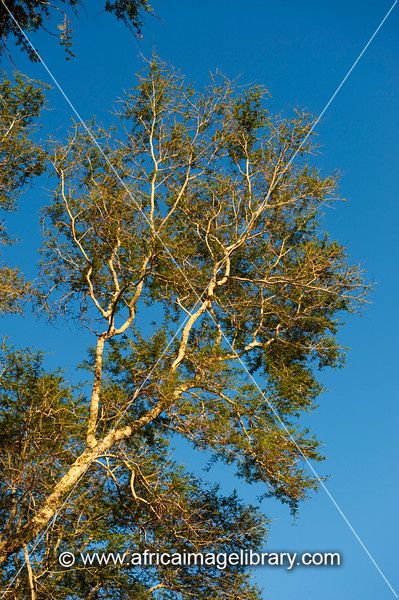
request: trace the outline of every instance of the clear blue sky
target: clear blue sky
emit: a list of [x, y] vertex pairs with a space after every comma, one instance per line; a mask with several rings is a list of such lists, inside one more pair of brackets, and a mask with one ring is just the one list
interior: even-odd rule
[[[326, 171], [340, 168], [342, 175], [341, 193], [350, 201], [337, 207], [327, 216], [327, 228], [348, 247], [352, 260], [362, 264], [377, 287], [362, 317], [352, 317], [340, 334], [341, 342], [350, 348], [346, 369], [322, 375], [328, 390], [320, 399], [320, 409], [308, 420], [323, 443], [327, 461], [316, 467], [321, 474], [331, 476], [327, 486], [395, 588], [399, 590], [398, 547], [398, 416], [397, 389], [399, 327], [397, 315], [399, 255], [397, 237], [399, 214], [399, 112], [399, 4], [318, 126], [322, 148], [318, 164]], [[140, 51], [148, 57], [154, 48], [162, 58], [182, 69], [198, 85], [205, 83], [209, 71], [218, 68], [231, 77], [240, 75], [243, 83], [256, 82], [266, 85], [272, 94], [272, 107], [277, 111], [300, 105], [318, 115], [392, 3], [381, 0], [302, 0], [250, 0], [203, 0], [197, 3], [180, 0], [153, 0], [159, 19], [148, 18], [143, 40], [138, 42], [109, 16], [96, 13], [98, 8], [88, 1], [87, 14], [75, 27], [75, 49], [78, 57], [67, 63], [52, 39], [40, 33], [32, 39], [84, 119], [94, 113], [106, 121], [108, 107], [134, 80], [134, 74], [140, 67]], [[389, 600], [393, 595], [323, 490], [303, 505], [294, 523], [287, 509], [270, 500], [264, 504], [265, 512], [273, 518], [268, 546], [270, 550], [337, 550], [343, 553], [344, 563], [339, 569], [297, 570], [291, 573], [263, 568], [256, 571], [256, 578], [263, 587], [265, 600]], [[3, 329], [19, 345], [33, 345], [51, 351], [50, 362], [72, 368], [81, 357], [77, 349], [86, 347], [87, 338], [71, 325], [56, 329], [11, 316], [2, 322]], [[10, 227], [23, 241], [9, 256], [23, 264], [26, 273], [33, 273], [34, 254], [39, 241], [38, 209], [46, 200], [45, 192], [35, 188], [23, 197], [21, 211], [9, 219]], [[57, 91], [50, 92], [51, 111], [45, 115], [46, 131], [63, 133], [72, 113]], [[30, 64], [20, 53], [13, 52], [16, 67], [34, 77], [49, 80], [41, 65]], [[217, 469], [212, 477], [221, 478], [227, 490], [237, 486], [242, 497], [252, 499], [255, 491], [246, 489], [224, 469]], [[198, 470], [202, 460], [197, 455], [190, 466]]]

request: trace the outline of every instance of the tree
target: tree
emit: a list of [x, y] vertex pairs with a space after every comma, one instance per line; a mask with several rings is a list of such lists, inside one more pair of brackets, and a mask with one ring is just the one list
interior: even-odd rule
[[[13, 78], [3, 77], [0, 83], [0, 209], [8, 211], [15, 209], [18, 197], [29, 181], [43, 172], [45, 160], [44, 153], [32, 138], [40, 112], [44, 105], [44, 86], [17, 73]], [[21, 308], [21, 303], [28, 291], [28, 286], [21, 275], [18, 269], [2, 264], [0, 268], [0, 313], [7, 312], [19, 312]], [[0, 228], [0, 239], [2, 244], [12, 243], [2, 222]]]
[[[308, 162], [314, 148], [310, 116], [299, 111], [291, 118], [271, 115], [266, 107], [267, 93], [261, 86], [237, 90], [229, 81], [213, 79], [204, 93], [198, 93], [178, 74], [154, 58], [134, 89], [119, 103], [120, 128], [105, 129], [92, 122], [87, 129], [76, 124], [65, 145], [54, 143], [49, 157], [59, 183], [45, 216], [46, 238], [42, 259], [43, 301], [54, 314], [76, 318], [93, 332], [96, 342], [85, 365], [93, 376], [88, 402], [79, 402], [78, 430], [72, 432], [58, 424], [67, 463], [57, 462], [59, 470], [12, 533], [0, 540], [0, 560], [9, 562], [37, 540], [40, 532], [56, 531], [77, 511], [82, 510], [79, 497], [101, 499], [104, 515], [73, 539], [62, 532], [62, 543], [124, 547], [126, 528], [134, 527], [141, 544], [159, 548], [234, 548], [247, 544], [258, 547], [263, 533], [261, 518], [233, 498], [224, 499], [167, 461], [167, 445], [177, 435], [232, 466], [245, 482], [263, 484], [266, 494], [289, 504], [293, 511], [318, 483], [306, 470], [304, 460], [320, 460], [317, 439], [299, 423], [301, 413], [312, 410], [321, 387], [316, 378], [316, 368], [339, 366], [343, 355], [335, 336], [342, 314], [356, 309], [366, 290], [359, 268], [349, 265], [343, 247], [324, 233], [319, 222], [325, 206], [336, 200], [336, 178], [323, 176]], [[151, 597], [150, 590], [159, 584], [162, 598], [258, 598], [239, 569], [220, 577], [183, 571], [143, 573], [132, 583], [115, 582], [113, 596], [108, 596], [106, 575], [97, 575], [96, 597], [117, 597], [115, 589], [134, 584], [136, 597]], [[219, 546], [204, 534], [220, 526]], [[79, 572], [63, 576], [61, 586], [70, 581], [74, 590]], [[120, 503], [107, 500], [112, 486], [119, 491]], [[112, 528], [117, 521], [123, 527], [119, 537]], [[108, 475], [96, 485], [99, 468]]]
[[[15, 39], [17, 45], [27, 52], [30, 58], [34, 61], [38, 60], [36, 53], [27, 42], [20, 28], [28, 33], [43, 30], [47, 31], [48, 21], [55, 17], [60, 17], [61, 21], [57, 26], [59, 41], [66, 51], [68, 58], [73, 56], [72, 48], [72, 16], [76, 16], [82, 4], [77, 0], [55, 0], [51, 2], [44, 0], [38, 0], [33, 3], [28, 0], [5, 0], [0, 3], [0, 52], [6, 50], [7, 39], [11, 37]], [[148, 0], [105, 0], [104, 7], [105, 11], [112, 14], [123, 23], [137, 35], [141, 36], [142, 12], [151, 12], [152, 8]]]
[[[235, 495], [223, 497], [216, 487], [205, 489], [199, 480], [187, 474], [170, 460], [166, 437], [155, 431], [150, 435], [139, 435], [113, 454], [95, 462], [85, 478], [81, 480], [62, 506], [62, 518], [56, 519], [51, 528], [30, 547], [26, 544], [5, 566], [0, 581], [2, 593], [12, 593], [14, 599], [33, 598], [37, 599], [126, 598], [144, 599], [151, 597], [150, 588], [165, 589], [164, 598], [192, 597], [192, 589], [198, 599], [210, 598], [216, 587], [222, 598], [238, 598], [237, 594], [250, 600], [259, 597], [242, 568], [232, 573], [223, 573], [214, 568], [183, 567], [179, 569], [162, 566], [144, 570], [117, 569], [112, 565], [100, 569], [95, 564], [88, 568], [65, 571], [58, 563], [58, 554], [63, 551], [79, 552], [93, 548], [116, 552], [145, 550], [169, 552], [225, 552], [258, 544], [265, 532], [265, 519], [252, 507], [244, 507]], [[45, 499], [68, 468], [73, 456], [84, 449], [84, 416], [81, 390], [66, 385], [61, 372], [50, 373], [43, 368], [43, 355], [29, 349], [22, 351], [4, 346], [1, 353], [2, 375], [0, 381], [0, 460], [2, 475], [0, 486], [0, 526], [5, 536], [18, 537], [22, 528], [35, 515], [37, 506]]]

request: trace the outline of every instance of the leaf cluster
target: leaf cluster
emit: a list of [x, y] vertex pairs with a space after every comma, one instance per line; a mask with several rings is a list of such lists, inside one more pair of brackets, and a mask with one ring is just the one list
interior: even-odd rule
[[[13, 38], [17, 46], [21, 47], [28, 55], [32, 61], [39, 61], [38, 55], [28, 42], [21, 29], [28, 33], [40, 30], [48, 31], [48, 24], [55, 18], [62, 20], [57, 24], [59, 43], [64, 47], [67, 59], [74, 57], [72, 49], [72, 21], [82, 7], [82, 3], [78, 0], [54, 0], [50, 2], [43, 0], [32, 2], [25, 0], [7, 0], [6, 7], [0, 2], [0, 51], [7, 51], [7, 39]], [[141, 37], [142, 17], [143, 12], [151, 12], [152, 8], [148, 0], [106, 0], [104, 4], [104, 10], [113, 15], [127, 26], [137, 35]]]

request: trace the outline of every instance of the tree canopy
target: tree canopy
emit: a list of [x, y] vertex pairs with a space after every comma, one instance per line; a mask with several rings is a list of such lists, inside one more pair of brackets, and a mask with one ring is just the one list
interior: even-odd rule
[[[302, 413], [312, 410], [322, 388], [316, 375], [320, 368], [340, 366], [344, 355], [335, 336], [343, 315], [357, 309], [366, 290], [360, 270], [348, 262], [344, 248], [324, 232], [321, 221], [325, 207], [338, 200], [335, 176], [323, 176], [313, 164], [312, 116], [297, 110], [291, 118], [273, 114], [267, 109], [268, 93], [262, 86], [239, 88], [224, 78], [212, 78], [205, 91], [196, 91], [180, 74], [153, 58], [135, 86], [118, 103], [119, 125], [107, 129], [98, 124], [75, 125], [65, 143], [53, 141], [46, 155], [58, 184], [43, 216], [45, 234], [41, 266], [41, 301], [52, 317], [72, 318], [93, 333], [93, 346], [82, 366], [90, 373], [90, 385], [70, 386], [59, 373], [46, 373], [37, 354], [4, 349], [0, 415], [6, 433], [1, 439], [1, 459], [5, 474], [0, 503], [5, 532], [0, 540], [0, 558], [6, 565], [6, 580], [16, 577], [21, 590], [34, 589], [39, 598], [142, 598], [155, 597], [173, 600], [184, 598], [260, 598], [244, 569], [195, 571], [189, 569], [119, 570], [96, 569], [63, 571], [56, 563], [57, 552], [66, 549], [98, 547], [122, 551], [128, 544], [165, 551], [259, 548], [267, 525], [258, 508], [243, 505], [236, 495], [226, 497], [188, 473], [172, 459], [170, 448], [178, 437], [232, 466], [243, 482], [262, 485], [265, 495], [287, 503], [293, 511], [317, 484], [304, 461], [322, 459], [315, 436], [300, 424]], [[18, 570], [30, 552], [30, 572]]]
[[[235, 599], [239, 593], [250, 599], [259, 597], [242, 568], [235, 573], [222, 572], [214, 568], [184, 567], [177, 569], [160, 565], [147, 570], [92, 567], [67, 571], [61, 568], [57, 559], [60, 551], [79, 552], [92, 548], [118, 552], [162, 551], [169, 552], [225, 552], [252, 547], [260, 542], [267, 522], [253, 507], [244, 507], [235, 494], [223, 497], [216, 486], [207, 488], [170, 459], [166, 436], [154, 430], [151, 435], [139, 434], [122, 447], [114, 449], [117, 454], [94, 461], [92, 467], [64, 502], [50, 530], [36, 539], [29, 549], [35, 597], [39, 599], [126, 598], [144, 599], [153, 596], [147, 591], [161, 582], [165, 598], [191, 597], [191, 591], [196, 590], [196, 599], [208, 598], [218, 590], [219, 597]], [[65, 383], [60, 372], [50, 373], [43, 368], [41, 355], [30, 350], [24, 351], [3, 347], [1, 358], [3, 373], [0, 382], [0, 461], [3, 476], [0, 485], [0, 522], [4, 537], [18, 536], [22, 526], [35, 516], [37, 504], [45, 501], [76, 455], [84, 450], [85, 423], [82, 396]], [[28, 546], [24, 545], [25, 553], [18, 554], [5, 566], [0, 583], [3, 592], [11, 583], [15, 598], [30, 598], [30, 586], [26, 571], [20, 572], [26, 563]]]

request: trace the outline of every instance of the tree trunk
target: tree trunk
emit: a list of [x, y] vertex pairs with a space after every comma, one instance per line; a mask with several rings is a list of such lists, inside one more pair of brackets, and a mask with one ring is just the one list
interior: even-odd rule
[[41, 530], [45, 528], [54, 515], [62, 508], [64, 500], [94, 461], [108, 450], [117, 442], [128, 438], [133, 434], [157, 418], [162, 412], [166, 406], [170, 406], [191, 385], [187, 384], [176, 389], [168, 403], [159, 403], [131, 424], [121, 428], [112, 430], [93, 448], [86, 448], [56, 485], [53, 491], [44, 503], [42, 507], [15, 536], [5, 539], [0, 539], [0, 564], [6, 561], [9, 556], [18, 551], [35, 538]]
[[0, 564], [6, 561], [9, 556], [15, 552], [19, 551], [23, 546], [33, 540], [62, 506], [63, 501], [67, 495], [73, 488], [80, 478], [87, 470], [96, 458], [100, 456], [112, 446], [117, 441], [130, 436], [133, 430], [131, 426], [117, 430], [113, 430], [97, 444], [95, 448], [86, 448], [81, 455], [77, 458], [68, 471], [55, 486], [53, 491], [39, 510], [21, 529], [17, 534], [7, 539], [0, 540]]

